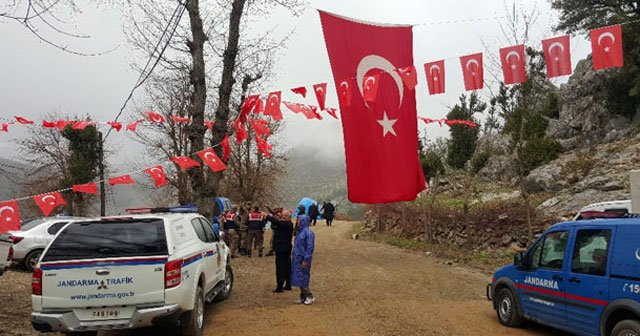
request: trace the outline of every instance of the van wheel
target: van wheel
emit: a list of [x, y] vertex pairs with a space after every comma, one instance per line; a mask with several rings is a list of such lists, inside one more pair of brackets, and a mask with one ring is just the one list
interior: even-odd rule
[[640, 322], [636, 320], [624, 320], [616, 324], [612, 331], [611, 336], [640, 336]]
[[28, 253], [23, 262], [24, 264], [25, 269], [30, 272], [33, 272], [38, 262], [43, 251], [44, 250], [35, 250]]
[[518, 304], [512, 292], [507, 288], [502, 288], [498, 293], [496, 297], [496, 301], [497, 303], [496, 307], [497, 313], [500, 323], [506, 326], [511, 327], [518, 327], [522, 325], [523, 319], [518, 310]]
[[234, 278], [233, 273], [233, 271], [229, 263], [227, 262], [226, 270], [225, 273], [225, 277], [223, 285], [223, 290], [216, 296], [215, 300], [216, 302], [223, 301], [229, 298], [230, 295], [233, 287]]
[[185, 336], [203, 336], [204, 312], [204, 297], [202, 288], [198, 287], [196, 291], [194, 309], [189, 312], [184, 314], [180, 319], [180, 335]]

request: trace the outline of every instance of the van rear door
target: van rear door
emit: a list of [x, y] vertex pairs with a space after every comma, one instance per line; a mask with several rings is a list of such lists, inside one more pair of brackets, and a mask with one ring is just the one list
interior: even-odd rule
[[[164, 269], [168, 254], [163, 219], [151, 218], [149, 219], [129, 219], [88, 222], [79, 222], [70, 224], [59, 234], [45, 253], [40, 264], [42, 272], [42, 308], [89, 308], [86, 313], [94, 313], [90, 308], [101, 307], [164, 303]], [[111, 316], [94, 316], [94, 318], [123, 318], [126, 311], [118, 312], [114, 311], [105, 312]]]

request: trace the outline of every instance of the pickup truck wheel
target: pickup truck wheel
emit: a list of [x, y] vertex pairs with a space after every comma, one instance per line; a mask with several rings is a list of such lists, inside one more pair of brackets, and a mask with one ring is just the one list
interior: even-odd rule
[[215, 301], [220, 302], [218, 301], [223, 301], [229, 298], [230, 295], [233, 287], [234, 278], [233, 273], [234, 272], [228, 262], [226, 268], [225, 273], [225, 277], [223, 285], [223, 290], [216, 296]]
[[640, 336], [640, 321], [634, 320], [624, 320], [615, 325], [612, 332], [610, 336]]
[[44, 250], [35, 250], [28, 253], [23, 262], [24, 264], [25, 269], [30, 272], [33, 272], [43, 251]]
[[196, 291], [194, 307], [192, 311], [185, 314], [181, 317], [180, 324], [180, 335], [185, 336], [203, 336], [204, 312], [204, 297], [202, 288], [198, 287]]
[[522, 325], [523, 319], [518, 310], [518, 304], [516, 299], [512, 292], [508, 288], [504, 288], [499, 291], [497, 297], [496, 295], [497, 308], [496, 308], [499, 321], [502, 324], [509, 327], [518, 327]]

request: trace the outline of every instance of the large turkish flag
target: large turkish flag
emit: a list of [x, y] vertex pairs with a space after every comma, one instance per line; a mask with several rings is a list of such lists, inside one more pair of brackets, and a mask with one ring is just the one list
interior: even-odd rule
[[[350, 106], [340, 102], [345, 146], [348, 194], [351, 201], [357, 203], [383, 203], [414, 200], [419, 192], [425, 188], [424, 178], [418, 156], [418, 138], [415, 90], [409, 90], [396, 70], [413, 65], [412, 26], [380, 26], [362, 23], [338, 17], [321, 11], [320, 16], [335, 83], [338, 89], [345, 78], [355, 78], [355, 84]], [[378, 75], [377, 98], [373, 101], [365, 102], [363, 96], [365, 78]]]

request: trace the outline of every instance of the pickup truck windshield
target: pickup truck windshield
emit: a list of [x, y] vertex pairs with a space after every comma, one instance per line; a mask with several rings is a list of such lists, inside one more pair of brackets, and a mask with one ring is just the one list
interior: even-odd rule
[[79, 222], [68, 225], [52, 243], [49, 249], [43, 257], [42, 261], [51, 261], [124, 257], [156, 256], [168, 254], [163, 221], [159, 219], [136, 220], [99, 222]]

